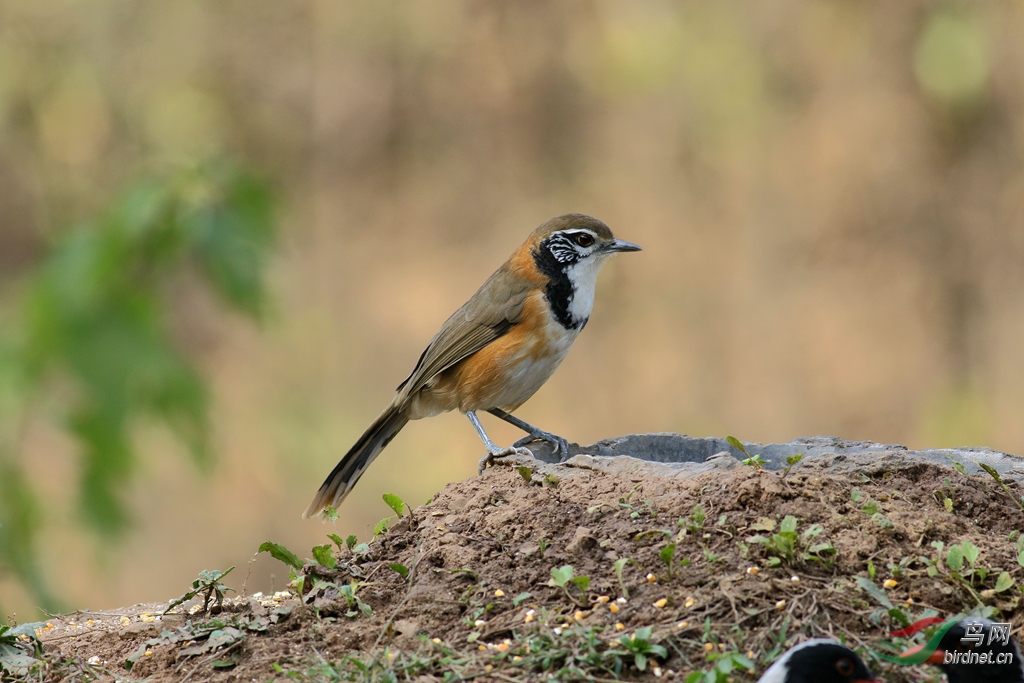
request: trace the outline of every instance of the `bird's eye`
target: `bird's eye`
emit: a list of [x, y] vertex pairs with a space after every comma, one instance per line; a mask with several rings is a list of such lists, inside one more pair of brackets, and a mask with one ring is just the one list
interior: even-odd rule
[[836, 670], [841, 676], [846, 677], [853, 675], [855, 667], [852, 661], [848, 658], [842, 658], [836, 662]]
[[574, 241], [581, 247], [587, 247], [591, 246], [594, 242], [594, 238], [590, 234], [585, 232], [581, 232], [574, 237]]

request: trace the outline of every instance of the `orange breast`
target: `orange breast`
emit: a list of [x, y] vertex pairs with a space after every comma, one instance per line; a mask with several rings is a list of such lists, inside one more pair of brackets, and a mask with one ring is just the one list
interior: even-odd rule
[[422, 392], [420, 401], [436, 407], [430, 413], [458, 409], [463, 412], [499, 407], [511, 411], [518, 407], [542, 386], [560, 362], [575, 337], [575, 332], [567, 339], [568, 332], [554, 321], [550, 314], [542, 291], [538, 290], [526, 300], [521, 321], [501, 337], [440, 375], [436, 383]]

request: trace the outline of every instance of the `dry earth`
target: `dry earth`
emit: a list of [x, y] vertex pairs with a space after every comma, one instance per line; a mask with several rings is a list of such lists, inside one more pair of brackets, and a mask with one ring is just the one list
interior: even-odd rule
[[[867, 464], [854, 474], [838, 474], [806, 461], [787, 474], [744, 466], [706, 472], [688, 480], [593, 468], [577, 458], [576, 466], [532, 464], [533, 474], [505, 466], [445, 488], [430, 504], [413, 510], [358, 552], [335, 548], [336, 567], [306, 563], [302, 595], [244, 596], [228, 600], [220, 614], [192, 613], [202, 601], [194, 600], [161, 617], [167, 603], [104, 613], [80, 613], [50, 619], [40, 635], [45, 650], [31, 680], [207, 681], [464, 680], [494, 681], [648, 679], [684, 680], [695, 671], [709, 671], [706, 681], [753, 681], [783, 649], [808, 636], [830, 636], [862, 649], [869, 664], [889, 681], [942, 680], [936, 669], [897, 667], [874, 658], [871, 652], [910, 642], [887, 637], [886, 630], [900, 628], [900, 619], [988, 610], [1012, 625], [1019, 641], [1024, 619], [1020, 607], [1024, 570], [1018, 560], [1024, 515], [1011, 496], [1021, 493], [1011, 481], [1009, 494], [991, 478], [932, 463]], [[553, 571], [566, 566], [590, 580], [552, 587]], [[951, 545], [973, 556], [969, 543], [980, 552], [956, 572], [949, 561]], [[797, 519], [795, 534], [782, 533], [787, 515]], [[1013, 586], [994, 592], [1003, 571]], [[138, 659], [129, 672], [124, 662], [135, 653]]]

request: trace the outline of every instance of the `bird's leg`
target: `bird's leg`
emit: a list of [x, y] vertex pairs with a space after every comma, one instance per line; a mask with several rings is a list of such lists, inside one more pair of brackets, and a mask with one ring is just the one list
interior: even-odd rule
[[482, 474], [488, 465], [493, 465], [496, 459], [514, 455], [533, 457], [531, 452], [527, 449], [518, 447], [515, 445], [503, 449], [495, 444], [488, 436], [484, 430], [475, 412], [476, 411], [467, 411], [466, 415], [473, 425], [488, 451], [488, 455], [481, 459], [478, 466], [478, 473]]
[[568, 455], [568, 441], [564, 438], [544, 431], [519, 419], [507, 412], [497, 408], [491, 408], [488, 412], [528, 433], [528, 436], [516, 441], [513, 446], [520, 447], [536, 440], [546, 441], [552, 444], [560, 460], [565, 460]]

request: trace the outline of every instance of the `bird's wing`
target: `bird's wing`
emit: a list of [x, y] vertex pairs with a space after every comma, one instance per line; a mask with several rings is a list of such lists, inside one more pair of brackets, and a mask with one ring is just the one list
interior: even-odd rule
[[504, 335], [514, 325], [520, 321], [526, 300], [531, 291], [532, 285], [509, 273], [506, 267], [502, 267], [489, 278], [473, 297], [450, 317], [427, 346], [409, 377], [398, 386], [398, 390], [410, 395], [423, 388], [430, 379]]

